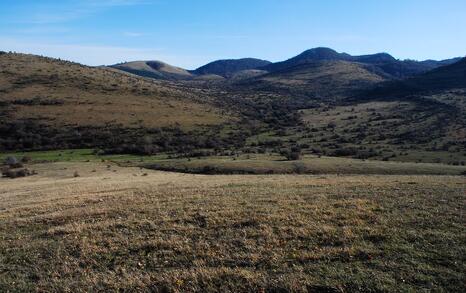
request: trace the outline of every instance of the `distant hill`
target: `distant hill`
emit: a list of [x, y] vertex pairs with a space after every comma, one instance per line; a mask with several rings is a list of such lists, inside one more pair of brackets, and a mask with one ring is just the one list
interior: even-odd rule
[[350, 61], [351, 57], [350, 55], [343, 53], [339, 53], [334, 50], [329, 48], [321, 47], [307, 50], [296, 56], [285, 61], [269, 64], [261, 68], [262, 69], [271, 72], [280, 71], [300, 65], [321, 61], [327, 61], [331, 60], [336, 61]]
[[270, 72], [281, 71], [301, 65], [318, 61], [341, 61], [356, 62], [370, 65], [373, 67], [367, 68], [374, 73], [387, 78], [400, 79], [426, 72], [440, 66], [451, 64], [459, 60], [456, 58], [440, 61], [430, 60], [425, 61], [403, 60], [398, 60], [387, 53], [380, 53], [368, 55], [354, 56], [344, 53], [339, 53], [332, 49], [323, 47], [310, 49], [288, 60], [267, 65], [261, 68], [262, 69]]
[[193, 79], [198, 80], [212, 81], [212, 77], [218, 76], [214, 79], [220, 81], [219, 76], [234, 82], [250, 78], [254, 78], [262, 74], [280, 72], [302, 65], [312, 63], [324, 61], [344, 61], [364, 64], [367, 70], [386, 79], [402, 79], [420, 74], [444, 65], [448, 65], [458, 61], [460, 58], [455, 58], [437, 61], [433, 60], [418, 61], [412, 60], [399, 60], [387, 53], [380, 53], [356, 56], [345, 53], [340, 53], [332, 49], [323, 47], [319, 47], [304, 51], [304, 52], [294, 57], [284, 61], [274, 63], [264, 60], [252, 58], [218, 60], [207, 64], [191, 71], [170, 65], [160, 61], [136, 61], [123, 63], [110, 66], [110, 67], [137, 75], [157, 79], [178, 81], [189, 80]]
[[466, 88], [466, 57], [457, 62], [449, 65], [439, 67], [427, 72], [404, 80], [388, 82], [381, 85], [367, 94], [370, 96], [396, 96], [417, 95], [459, 88]]
[[276, 70], [270, 73], [245, 80], [241, 80], [237, 83], [237, 87], [244, 90], [255, 91], [264, 91], [268, 92], [281, 93], [285, 95], [299, 95], [319, 99], [332, 99], [344, 97], [351, 95], [355, 91], [367, 88], [375, 84], [386, 80], [385, 78], [372, 72], [363, 64], [348, 61], [330, 60], [316, 61], [300, 64], [280, 70]]
[[232, 76], [236, 73], [241, 71], [248, 70], [256, 69], [262, 67], [272, 63], [269, 61], [251, 58], [244, 58], [242, 59], [238, 59], [220, 60], [209, 63], [191, 72], [194, 74], [199, 75], [213, 74], [221, 76], [228, 78]]
[[[200, 156], [207, 150], [219, 153], [236, 151], [251, 152], [280, 152], [299, 147], [307, 154], [314, 154], [390, 160], [440, 162], [459, 164], [466, 162], [464, 147], [466, 140], [466, 58], [450, 65], [455, 59], [440, 61], [400, 61], [385, 53], [359, 56], [353, 56], [325, 48], [316, 48], [282, 63], [265, 65], [270, 70], [240, 68], [257, 64], [242, 64], [220, 61], [216, 72], [222, 74], [209, 73], [197, 74], [156, 61], [131, 62], [110, 67], [90, 67], [75, 63], [33, 55], [0, 53], [0, 151], [81, 148], [92, 148], [109, 153], [157, 154], [164, 153], [183, 156]], [[423, 72], [401, 80], [396, 76], [420, 71], [421, 66]], [[142, 78], [134, 74], [156, 77], [154, 79]], [[436, 67], [425, 72], [426, 67]]]
[[111, 67], [124, 71], [135, 74], [140, 76], [153, 78], [157, 79], [174, 80], [184, 80], [189, 79], [193, 77], [191, 73], [184, 69], [170, 65], [160, 61], [133, 61], [135, 62], [130, 62], [113, 65]]

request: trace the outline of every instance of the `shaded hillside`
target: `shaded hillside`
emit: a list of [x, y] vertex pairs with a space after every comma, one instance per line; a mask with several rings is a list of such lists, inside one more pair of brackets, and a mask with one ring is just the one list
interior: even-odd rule
[[350, 95], [356, 91], [366, 88], [385, 79], [379, 75], [372, 73], [366, 66], [356, 63], [344, 61], [315, 61], [280, 70], [241, 82], [237, 83], [237, 87], [250, 90], [280, 93], [284, 95], [297, 95], [306, 96], [312, 99], [334, 99]]
[[[205, 75], [186, 81], [166, 81], [143, 78], [112, 68], [92, 68], [73, 63], [30, 55], [12, 54], [0, 54], [0, 150], [23, 150], [85, 148], [101, 149], [104, 153], [158, 154], [167, 153], [176, 157], [197, 157], [212, 154], [231, 156], [240, 153], [287, 154], [298, 151], [307, 154], [404, 161], [441, 162], [461, 165], [466, 159], [466, 114], [466, 90], [463, 86], [464, 60], [400, 83], [392, 82], [387, 85], [406, 84], [429, 90], [387, 100], [385, 96], [369, 95], [367, 89], [381, 83], [386, 88], [385, 77], [372, 71], [372, 65], [358, 62], [331, 60], [310, 62], [270, 73], [256, 70], [242, 70], [226, 81], [218, 75]], [[386, 60], [387, 56], [377, 55], [374, 60]]]
[[462, 88], [466, 88], [466, 58], [464, 58], [454, 64], [443, 66], [428, 72], [405, 80], [388, 82], [365, 94], [369, 97], [395, 96], [400, 97], [410, 95], [420, 95], [432, 92], [437, 92], [451, 89]]
[[395, 79], [404, 78], [425, 72], [440, 66], [453, 63], [458, 60], [456, 58], [440, 61], [429, 60], [425, 61], [403, 60], [398, 60], [386, 53], [380, 53], [368, 55], [354, 56], [344, 53], [339, 53], [332, 49], [320, 47], [308, 50], [294, 57], [282, 62], [273, 63], [263, 67], [262, 69], [271, 72], [280, 71], [295, 67], [296, 66], [319, 61], [341, 61], [356, 62], [371, 65], [371, 71], [382, 76]]
[[13, 149], [31, 148], [31, 149], [75, 146], [92, 146], [118, 144], [123, 141], [136, 142], [135, 137], [141, 141], [148, 131], [154, 134], [159, 133], [161, 128], [171, 129], [179, 134], [184, 132], [195, 131], [220, 124], [236, 119], [214, 105], [214, 100], [206, 91], [182, 88], [170, 83], [151, 81], [105, 68], [92, 68], [73, 63], [30, 55], [14, 54], [2, 54], [0, 58], [0, 138], [0, 148]]
[[300, 65], [321, 61], [350, 61], [351, 57], [350, 55], [343, 53], [339, 53], [334, 50], [329, 48], [321, 47], [307, 50], [296, 56], [285, 61], [273, 63], [260, 68], [270, 72], [282, 71]]
[[127, 72], [135, 74], [140, 76], [153, 78], [157, 79], [174, 80], [184, 80], [192, 78], [192, 74], [188, 72], [188, 71], [178, 67], [172, 66], [160, 61], [134, 61], [120, 64], [112, 65], [111, 67]]
[[191, 72], [197, 75], [215, 74], [216, 75], [222, 76], [227, 78], [230, 77], [236, 73], [241, 71], [248, 70], [256, 69], [262, 67], [271, 63], [269, 61], [251, 58], [243, 58], [245, 59], [240, 59], [220, 60], [212, 62], [201, 67]]

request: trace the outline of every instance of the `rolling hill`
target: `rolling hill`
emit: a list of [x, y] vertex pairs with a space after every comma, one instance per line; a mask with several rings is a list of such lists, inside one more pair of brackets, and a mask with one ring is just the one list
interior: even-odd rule
[[401, 96], [425, 94], [431, 92], [436, 92], [454, 89], [459, 89], [466, 88], [466, 57], [453, 64], [440, 67], [425, 73], [404, 80], [388, 82], [379, 86], [368, 94], [368, 96]]
[[209, 63], [192, 71], [193, 74], [200, 75], [213, 74], [221, 76], [228, 78], [241, 71], [257, 69], [266, 65], [271, 64], [271, 62], [264, 60], [252, 58], [242, 58], [244, 59], [239, 59], [219, 60]]
[[[108, 153], [156, 154], [161, 152], [181, 156], [197, 156], [206, 152], [217, 154], [239, 152], [280, 153], [284, 150], [299, 149], [306, 154], [407, 161], [458, 163], [466, 160], [464, 153], [466, 108], [465, 61], [441, 67], [405, 80], [394, 80], [385, 73], [376, 72], [372, 63], [393, 61], [390, 55], [380, 54], [358, 57], [366, 63], [335, 59], [353, 57], [326, 50], [308, 53], [306, 62], [270, 72], [254, 69], [239, 70], [227, 78], [212, 73], [187, 78], [168, 76], [168, 74], [187, 76], [186, 71], [161, 64], [143, 64], [166, 74], [163, 80], [146, 78], [112, 67], [89, 67], [65, 61], [30, 55], [16, 54], [0, 54], [0, 150], [32, 150], [82, 148], [100, 149]], [[327, 60], [308, 61], [314, 58]]]
[[89, 67], [74, 63], [32, 55], [16, 54], [1, 54], [0, 59], [0, 149], [35, 149], [80, 146], [116, 145], [143, 139], [149, 131], [154, 134], [152, 139], [158, 139], [155, 134], [161, 134], [160, 129], [165, 127], [168, 132], [184, 133], [223, 124], [235, 118], [222, 109], [215, 106], [213, 97], [205, 90], [181, 87], [172, 83], [145, 79], [111, 69]]
[[170, 65], [160, 61], [133, 61], [135, 62], [130, 62], [118, 64], [110, 66], [110, 67], [134, 74], [136, 75], [158, 79], [171, 80], [184, 80], [189, 79], [193, 77], [191, 73], [184, 69]]
[[306, 96], [311, 99], [326, 100], [332, 100], [343, 97], [347, 97], [357, 91], [368, 87], [387, 79], [372, 72], [363, 64], [346, 61], [329, 60], [319, 61], [309, 62], [297, 65], [280, 70], [274, 70], [273, 72], [240, 81], [235, 85], [244, 90], [272, 92], [276, 93], [280, 93], [287, 96], [294, 95]]
[[344, 53], [339, 53], [334, 50], [329, 48], [320, 47], [318, 48], [310, 49], [296, 56], [285, 61], [270, 64], [260, 68], [270, 72], [281, 71], [292, 68], [299, 65], [321, 61], [342, 61], [362, 63], [373, 66], [369, 69], [377, 74], [381, 75], [387, 78], [397, 79], [407, 77], [426, 72], [437, 67], [450, 64], [459, 60], [456, 58], [440, 61], [429, 60], [420, 62], [412, 60], [398, 60], [386, 53], [380, 53], [368, 55], [354, 56]]

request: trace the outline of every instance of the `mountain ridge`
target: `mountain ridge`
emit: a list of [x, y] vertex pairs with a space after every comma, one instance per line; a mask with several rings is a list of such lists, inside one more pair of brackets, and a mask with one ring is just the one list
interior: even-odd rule
[[[391, 79], [402, 79], [414, 76], [442, 66], [451, 64], [461, 59], [461, 57], [457, 57], [443, 60], [436, 60], [430, 59], [421, 61], [413, 60], [400, 60], [385, 52], [361, 55], [351, 55], [345, 52], [340, 53], [333, 49], [325, 47], [317, 47], [306, 50], [299, 54], [284, 61], [274, 62], [255, 58], [223, 59], [213, 61], [193, 70], [188, 70], [159, 61], [135, 61], [117, 64], [109, 66], [110, 67], [145, 77], [168, 80], [209, 80], [208, 76], [216, 76], [229, 79], [239, 75], [237, 73], [250, 71], [261, 72], [264, 74], [290, 69], [296, 66], [321, 61], [344, 61], [364, 64], [368, 70], [384, 78]], [[249, 74], [243, 74], [243, 78], [247, 78]], [[252, 74], [251, 78], [255, 78], [257, 74]], [[206, 79], [201, 77], [206, 75]]]
[[267, 65], [272, 63], [270, 61], [254, 58], [242, 58], [240, 59], [226, 59], [218, 60], [211, 62], [196, 69], [191, 72], [197, 75], [213, 74], [225, 77], [226, 78], [233, 76], [235, 73], [246, 70], [251, 70], [259, 68]]

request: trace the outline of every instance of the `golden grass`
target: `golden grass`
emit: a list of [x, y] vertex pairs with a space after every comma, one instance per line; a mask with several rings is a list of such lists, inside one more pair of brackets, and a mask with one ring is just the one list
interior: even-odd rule
[[[282, 175], [258, 176], [209, 176], [168, 173], [93, 163], [53, 163], [33, 166], [40, 172], [38, 176], [14, 180], [0, 179], [0, 291], [80, 292], [85, 291], [220, 291], [224, 292], [277, 290], [327, 292], [460, 291], [464, 289], [465, 253], [464, 220], [465, 184], [464, 177], [446, 176], [304, 176]], [[73, 172], [78, 170], [80, 177], [74, 179]]]
[[63, 101], [62, 105], [13, 105], [9, 114], [12, 119], [34, 119], [53, 126], [90, 126], [121, 125], [125, 127], [158, 127], [179, 125], [183, 128], [190, 128], [200, 125], [215, 125], [234, 119], [232, 114], [228, 114], [214, 106], [208, 92], [185, 88], [171, 83], [146, 79], [104, 68], [92, 68], [31, 55], [15, 54], [0, 55], [0, 101], [14, 101], [37, 98], [41, 100], [54, 100]]

